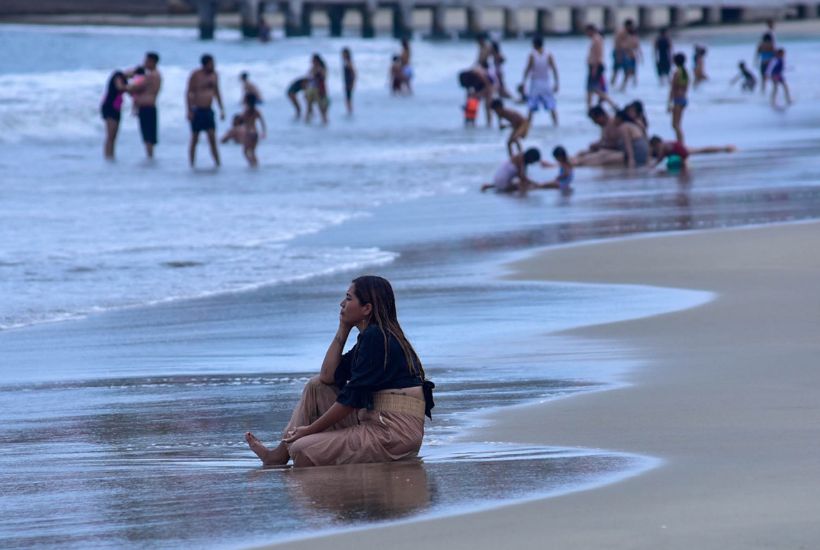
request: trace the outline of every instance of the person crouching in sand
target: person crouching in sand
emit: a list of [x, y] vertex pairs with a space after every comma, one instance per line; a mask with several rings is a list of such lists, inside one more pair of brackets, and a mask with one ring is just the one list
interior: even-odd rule
[[[434, 406], [432, 391], [435, 385], [427, 380], [419, 357], [406, 337], [398, 321], [394, 293], [388, 280], [377, 276], [362, 276], [353, 280], [342, 301], [338, 329], [327, 351], [319, 374], [309, 380], [285, 430], [281, 442], [274, 448], [268, 448], [250, 432], [245, 433], [246, 442], [265, 466], [285, 465], [292, 458], [295, 467], [384, 462], [394, 461], [416, 456], [421, 446], [424, 432], [424, 418]], [[357, 342], [351, 350], [343, 354], [343, 348], [354, 326], [359, 332]]]
[[539, 150], [535, 148], [530, 148], [524, 152], [513, 156], [506, 160], [497, 170], [492, 183], [483, 184], [481, 188], [482, 193], [492, 188], [498, 193], [507, 193], [516, 192], [525, 193], [530, 188], [539, 185], [527, 177], [526, 171], [528, 166], [541, 161], [541, 155]]
[[[516, 111], [504, 107], [503, 102], [500, 98], [496, 98], [491, 103], [491, 108], [498, 118], [500, 130], [509, 126], [512, 130], [507, 141], [507, 148], [509, 156], [514, 156], [514, 146], [518, 154], [523, 150], [521, 140], [526, 138], [530, 125], [528, 119]], [[506, 120], [510, 125], [505, 127], [502, 122]]]

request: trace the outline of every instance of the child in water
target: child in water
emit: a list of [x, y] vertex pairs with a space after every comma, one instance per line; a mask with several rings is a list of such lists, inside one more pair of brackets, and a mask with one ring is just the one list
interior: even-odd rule
[[[263, 117], [260, 111], [256, 107], [258, 100], [254, 94], [248, 94], [245, 99], [245, 109], [241, 117], [244, 128], [243, 137], [243, 152], [250, 166], [255, 167], [259, 164], [255, 152], [259, 138], [264, 139], [266, 136], [266, 125]], [[257, 130], [257, 122], [261, 128], [261, 134]]]
[[464, 116], [464, 122], [465, 126], [475, 126], [478, 111], [480, 104], [480, 98], [473, 88], [469, 88], [467, 92], [467, 97], [465, 105], [463, 106]]
[[242, 144], [244, 140], [244, 125], [242, 115], [237, 114], [233, 116], [231, 128], [222, 136], [221, 141], [224, 144], [233, 141], [238, 144]]
[[754, 91], [757, 81], [753, 73], [746, 67], [745, 62], [739, 61], [738, 67], [740, 72], [729, 83], [733, 85], [742, 80], [741, 90], [749, 92]]
[[[519, 113], [511, 109], [504, 108], [503, 102], [500, 98], [496, 98], [491, 103], [491, 108], [498, 117], [500, 129], [508, 127], [513, 128], [507, 141], [507, 146], [508, 154], [512, 157], [514, 153], [513, 148], [515, 148], [519, 154], [523, 149], [520, 141], [527, 136], [530, 125], [528, 119]], [[509, 126], [504, 126], [502, 121], [508, 121]]]
[[[554, 148], [552, 154], [559, 168], [559, 172], [555, 179], [535, 186], [540, 189], [558, 189], [563, 196], [567, 196], [573, 193], [571, 185], [574, 176], [573, 167], [569, 159], [566, 151], [564, 147], [560, 146]], [[556, 166], [557, 165], [546, 161], [541, 161], [541, 165], [545, 167]]]
[[766, 75], [772, 82], [771, 106], [776, 107], [777, 105], [776, 99], [778, 91], [782, 86], [787, 105], [792, 103], [789, 90], [783, 75], [785, 67], [785, 50], [781, 48], [777, 50], [774, 58], [769, 63], [767, 68]]
[[689, 84], [689, 75], [685, 67], [686, 57], [684, 53], [678, 53], [673, 56], [673, 61], [676, 67], [675, 71], [672, 77], [668, 102], [668, 110], [672, 115], [672, 126], [675, 132], [677, 141], [684, 144], [684, 137], [682, 129], [682, 118], [683, 112], [688, 103], [687, 95]]
[[708, 80], [708, 77], [705, 72], [705, 57], [708, 50], [703, 46], [697, 44], [694, 48], [693, 61], [693, 67], [694, 79], [693, 86], [696, 87], [704, 81]]
[[513, 156], [505, 161], [497, 170], [492, 183], [483, 184], [481, 188], [482, 193], [492, 188], [498, 193], [508, 193], [515, 192], [526, 193], [527, 189], [531, 187], [537, 187], [537, 183], [529, 179], [526, 174], [527, 167], [532, 164], [539, 162], [541, 158], [540, 150], [534, 148], [530, 148], [524, 152]]
[[719, 146], [711, 146], [695, 148], [686, 146], [682, 143], [678, 141], [672, 141], [664, 142], [660, 136], [655, 135], [649, 141], [651, 154], [655, 161], [654, 165], [655, 167], [663, 161], [667, 160], [667, 168], [671, 170], [678, 170], [686, 168], [686, 162], [689, 156], [701, 154], [732, 153], [736, 151], [735, 145]]

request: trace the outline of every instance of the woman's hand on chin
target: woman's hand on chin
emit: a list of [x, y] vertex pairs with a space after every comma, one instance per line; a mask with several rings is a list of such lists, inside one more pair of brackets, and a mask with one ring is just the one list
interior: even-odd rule
[[313, 434], [313, 432], [309, 426], [300, 426], [288, 431], [282, 441], [286, 443], [291, 443], [305, 436]]

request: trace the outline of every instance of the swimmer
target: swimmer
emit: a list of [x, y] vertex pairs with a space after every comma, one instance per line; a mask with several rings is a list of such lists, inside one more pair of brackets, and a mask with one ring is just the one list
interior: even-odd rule
[[[510, 158], [515, 154], [512, 148], [515, 148], [519, 154], [523, 149], [521, 143], [522, 139], [526, 138], [529, 128], [529, 120], [513, 109], [505, 108], [501, 99], [497, 98], [492, 101], [491, 108], [498, 117], [500, 130], [510, 126], [512, 130], [507, 141], [507, 148]], [[509, 126], [503, 125], [502, 121], [507, 121]]]
[[700, 148], [688, 147], [678, 141], [663, 141], [660, 136], [654, 135], [649, 142], [652, 157], [655, 161], [653, 167], [657, 167], [665, 159], [670, 167], [674, 166], [682, 168], [686, 168], [686, 162], [689, 156], [703, 154], [732, 153], [736, 151], [735, 145], [698, 147]]
[[[533, 49], [529, 55], [528, 60], [522, 79], [522, 85], [529, 75], [530, 81], [528, 96], [529, 115], [528, 119], [531, 123], [534, 113], [542, 106], [550, 112], [554, 126], [558, 125], [555, 95], [559, 89], [559, 74], [553, 57], [544, 47], [542, 36], [535, 36], [532, 40]], [[550, 72], [554, 78], [554, 84], [550, 76]]]
[[396, 55], [393, 55], [391, 61], [390, 69], [389, 73], [390, 77], [390, 83], [391, 93], [394, 95], [400, 95], [403, 91], [403, 82], [404, 78], [400, 56]]
[[291, 102], [295, 109], [295, 118], [298, 119], [301, 117], [301, 105], [298, 98], [298, 94], [305, 91], [307, 89], [309, 82], [309, 78], [301, 77], [292, 82], [288, 88], [287, 93], [288, 98]]
[[471, 90], [478, 98], [484, 101], [488, 127], [492, 125], [492, 111], [490, 107], [493, 96], [493, 86], [488, 77], [485, 71], [482, 70], [480, 66], [476, 66], [459, 73], [458, 78], [461, 86], [469, 91]]
[[730, 82], [731, 86], [735, 84], [739, 81], [742, 81], [741, 89], [744, 91], [750, 92], [754, 91], [757, 81], [753, 73], [746, 67], [745, 62], [739, 61], [738, 67], [740, 72]]
[[121, 112], [124, 94], [128, 87], [126, 75], [121, 71], [115, 71], [109, 78], [100, 108], [101, 115], [106, 124], [106, 136], [104, 144], [104, 157], [109, 160], [114, 158], [115, 141], [117, 136], [121, 118]]
[[781, 48], [777, 50], [775, 57], [770, 62], [767, 69], [767, 77], [771, 80], [772, 84], [771, 105], [777, 107], [777, 95], [780, 88], [783, 88], [787, 106], [792, 103], [788, 86], [783, 75], [785, 67], [785, 50]]
[[530, 148], [524, 152], [507, 159], [498, 169], [493, 179], [493, 183], [485, 183], [481, 188], [482, 193], [492, 188], [498, 193], [506, 193], [517, 192], [524, 194], [531, 187], [536, 187], [537, 183], [529, 179], [526, 174], [527, 166], [539, 162], [541, 158], [540, 151], [535, 148]]
[[406, 37], [401, 40], [401, 52], [399, 56], [399, 60], [401, 67], [401, 81], [403, 93], [409, 95], [413, 95], [411, 83], [413, 76], [413, 71], [411, 63], [411, 51], [409, 41]]
[[[566, 196], [574, 193], [571, 185], [574, 175], [573, 167], [569, 159], [566, 151], [564, 147], [558, 146], [553, 149], [553, 157], [556, 161], [559, 168], [559, 172], [555, 179], [535, 186], [537, 189], [554, 189], [559, 190], [562, 195]], [[541, 161], [541, 165], [545, 167], [551, 167], [557, 165], [546, 161]]]
[[688, 103], [687, 95], [689, 84], [689, 75], [685, 67], [686, 57], [684, 53], [676, 53], [673, 58], [676, 69], [672, 77], [667, 109], [672, 115], [672, 127], [675, 132], [677, 141], [684, 144], [684, 137], [682, 129], [682, 118], [683, 112]]

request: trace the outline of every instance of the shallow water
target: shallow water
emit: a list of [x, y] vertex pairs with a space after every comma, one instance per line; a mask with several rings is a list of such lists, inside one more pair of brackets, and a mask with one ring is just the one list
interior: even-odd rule
[[[736, 155], [692, 158], [690, 176], [579, 169], [571, 199], [535, 193], [525, 199], [479, 194], [477, 188], [503, 158], [503, 133], [462, 129], [455, 72], [474, 60], [472, 44], [416, 44], [416, 95], [391, 99], [385, 91], [385, 60], [396, 47], [390, 40], [287, 40], [264, 46], [224, 38], [205, 46], [216, 56], [230, 113], [238, 108], [237, 73], [246, 68], [262, 87], [271, 137], [260, 146], [261, 169], [248, 171], [235, 148], [223, 147], [224, 169], [212, 173], [203, 147], [197, 172], [188, 171], [184, 160], [187, 132], [180, 105], [185, 76], [204, 46], [179, 30], [68, 29], [4, 26], [0, 43], [10, 54], [0, 69], [0, 162], [4, 175], [0, 208], [0, 289], [0, 374], [0, 539], [2, 545], [143, 546], [236, 545], [425, 514], [439, 514], [586, 487], [638, 473], [653, 464], [650, 458], [562, 448], [536, 449], [464, 442], [465, 430], [486, 420], [475, 411], [606, 388], [649, 360], [615, 342], [591, 341], [559, 333], [565, 329], [676, 310], [711, 300], [710, 293], [645, 287], [498, 282], [498, 262], [533, 247], [656, 232], [715, 228], [820, 217], [817, 89], [805, 67], [817, 66], [816, 38], [788, 37], [790, 81], [798, 103], [788, 112], [771, 111], [762, 97], [729, 90], [725, 84], [738, 57], [750, 57], [752, 36], [710, 37], [709, 67], [715, 80], [694, 94], [685, 124], [692, 145], [736, 143]], [[434, 422], [428, 423], [421, 463], [322, 469], [314, 472], [261, 470], [240, 437], [248, 429], [274, 441], [304, 381], [316, 370], [336, 323], [336, 305], [350, 277], [375, 270], [393, 280], [404, 325], [438, 387]], [[160, 50], [164, 75], [158, 160], [145, 164], [133, 120], [124, 116], [116, 164], [102, 162], [97, 102], [110, 69], [140, 60], [145, 49]], [[562, 73], [560, 131], [538, 118], [529, 143], [547, 150], [560, 142], [572, 150], [596, 138], [581, 109], [583, 40], [563, 39], [552, 42]], [[294, 124], [280, 92], [303, 69], [310, 51], [327, 53], [334, 101], [329, 128]], [[352, 46], [362, 78], [354, 119], [341, 115], [337, 54], [343, 45]], [[653, 129], [670, 135], [662, 104], [663, 90], [646, 74], [637, 91], [617, 98], [643, 97]], [[527, 44], [508, 42], [508, 79], [520, 73]], [[678, 41], [687, 48], [704, 38], [693, 34]], [[537, 170], [537, 180], [553, 176], [552, 170]]]

